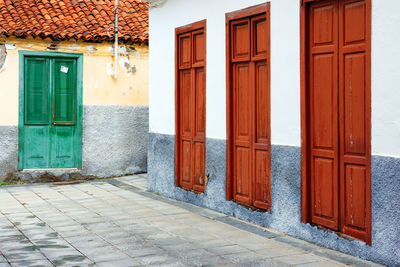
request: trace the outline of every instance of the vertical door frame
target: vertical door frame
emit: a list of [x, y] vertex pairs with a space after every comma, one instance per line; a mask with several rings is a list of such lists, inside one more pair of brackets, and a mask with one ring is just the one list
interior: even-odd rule
[[[231, 28], [230, 30], [231, 21], [243, 18], [257, 15], [265, 13], [266, 15], [268, 32], [270, 29], [270, 2], [267, 2], [246, 8], [228, 13], [225, 14], [226, 30], [226, 135], [227, 139], [226, 148], [226, 200], [232, 200], [233, 198], [234, 183], [233, 172], [233, 155], [234, 139], [233, 124], [234, 114], [232, 113], [233, 109], [233, 95], [232, 90], [231, 53]], [[270, 41], [268, 41], [267, 52], [268, 76], [270, 76]]]
[[309, 223], [311, 220], [311, 209], [309, 209], [309, 203], [311, 199], [310, 195], [311, 191], [309, 179], [309, 162], [308, 158], [309, 150], [308, 146], [309, 140], [308, 125], [309, 127], [308, 114], [309, 110], [306, 108], [308, 96], [307, 84], [308, 86], [307, 77], [308, 72], [307, 69], [308, 58], [307, 47], [307, 40], [308, 36], [307, 31], [307, 20], [308, 14], [306, 4], [307, 0], [300, 0], [300, 91], [301, 113], [301, 184], [301, 219], [303, 223]]
[[77, 152], [77, 168], [80, 169], [82, 168], [82, 110], [83, 102], [82, 104], [83, 84], [83, 54], [73, 53], [49, 52], [20, 50], [19, 53], [19, 111], [18, 134], [19, 141], [18, 144], [18, 170], [23, 170], [24, 166], [23, 167], [24, 158], [23, 160], [24, 142], [24, 122], [25, 104], [24, 106], [25, 98], [25, 57], [62, 58], [77, 59], [77, 78], [76, 76], [77, 84], [77, 89], [76, 96], [77, 100], [76, 105], [76, 115], [77, 113], [76, 122], [76, 128], [78, 132], [78, 141], [80, 149]]
[[[180, 123], [180, 116], [181, 112], [180, 111], [181, 107], [180, 103], [179, 72], [179, 35], [185, 33], [194, 31], [203, 28], [204, 33], [205, 51], [204, 65], [205, 81], [205, 89], [204, 93], [205, 103], [205, 112], [204, 116], [205, 122], [205, 140], [206, 138], [206, 95], [207, 87], [206, 83], [207, 53], [207, 30], [206, 25], [207, 20], [205, 19], [190, 24], [175, 28], [175, 151], [174, 155], [175, 159], [175, 169], [174, 173], [175, 177], [175, 186], [180, 187], [180, 148], [180, 130], [181, 132]], [[193, 51], [191, 51], [191, 59], [193, 56]], [[191, 47], [193, 43], [193, 40], [191, 40]], [[206, 180], [204, 183], [204, 189], [206, 184]], [[205, 163], [204, 166], [205, 169]]]
[[[307, 105], [309, 97], [308, 86], [308, 43], [308, 7], [307, 3], [315, 2], [320, 0], [300, 0], [300, 91], [301, 113], [301, 221], [304, 223], [311, 223], [311, 211], [310, 204], [311, 200], [310, 161], [310, 150], [309, 146], [310, 142], [310, 138], [309, 125], [310, 127], [309, 115], [310, 111]], [[371, 10], [372, 12], [371, 4], [372, 0], [365, 0], [366, 4], [366, 21], [367, 25], [366, 30], [366, 35], [368, 39], [367, 44], [366, 62], [367, 66], [366, 75], [366, 89], [367, 103], [366, 111], [367, 115], [366, 119], [367, 141], [367, 150], [369, 161], [366, 167], [368, 168], [366, 185], [367, 189], [366, 200], [366, 207], [367, 211], [366, 218], [367, 236], [364, 241], [371, 246], [371, 26]], [[342, 193], [339, 193], [340, 198], [338, 202], [342, 202]], [[339, 216], [341, 216], [342, 210], [345, 207], [340, 207]], [[343, 226], [340, 224], [340, 231]], [[341, 180], [341, 174], [338, 179]], [[343, 186], [340, 184], [339, 189]], [[338, 222], [341, 222], [340, 217]]]

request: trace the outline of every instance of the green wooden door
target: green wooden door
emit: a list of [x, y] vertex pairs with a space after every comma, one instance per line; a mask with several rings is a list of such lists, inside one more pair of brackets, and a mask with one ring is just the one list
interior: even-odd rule
[[36, 57], [26, 56], [24, 59], [24, 90], [23, 105], [24, 113], [22, 135], [23, 140], [20, 140], [20, 159], [23, 169], [62, 168], [78, 168], [80, 164], [80, 152], [81, 146], [79, 129], [77, 121], [77, 58], [54, 57]]

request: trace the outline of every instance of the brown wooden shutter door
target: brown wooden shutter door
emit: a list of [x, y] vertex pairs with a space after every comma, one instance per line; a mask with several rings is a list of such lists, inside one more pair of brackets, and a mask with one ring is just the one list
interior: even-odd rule
[[232, 167], [233, 188], [233, 196], [236, 201], [242, 204], [263, 209], [270, 209], [270, 126], [269, 57], [269, 16], [264, 12], [259, 15], [252, 15], [230, 21], [229, 26], [230, 38], [229, 45], [229, 67], [231, 82], [230, 90], [232, 107], [228, 112], [232, 119], [232, 135], [232, 166], [228, 162], [228, 167]]
[[309, 81], [310, 87], [310, 110], [311, 136], [310, 140], [311, 144], [311, 205], [312, 222], [337, 230], [339, 225], [338, 221], [339, 217], [338, 204], [339, 204], [338, 193], [339, 180], [338, 169], [339, 160], [338, 127], [338, 32], [337, 2], [333, 0], [312, 4], [310, 8], [310, 19], [309, 28], [310, 38], [309, 69], [310, 77]]
[[205, 21], [177, 29], [177, 94], [176, 103], [177, 113], [176, 160], [176, 168], [177, 184], [186, 189], [204, 192], [205, 180], [205, 90], [206, 79], [205, 78]]
[[254, 74], [252, 75], [254, 92], [253, 95], [253, 128], [253, 175], [254, 179], [253, 192], [253, 206], [263, 209], [269, 209], [271, 204], [270, 189], [270, 102], [270, 88], [269, 65], [269, 18], [267, 21], [267, 14], [262, 15], [251, 18], [252, 32], [252, 57]]
[[193, 165], [194, 167], [192, 176], [193, 178], [193, 188], [194, 190], [203, 192], [205, 183], [205, 109], [206, 105], [205, 92], [206, 85], [205, 72], [205, 45], [206, 47], [204, 29], [200, 29], [192, 33], [193, 40], [192, 42], [193, 54], [192, 52], [193, 58], [192, 70], [193, 84], [194, 111], [193, 118], [194, 122], [193, 149]]
[[366, 0], [327, 0], [309, 4], [308, 13], [308, 83], [309, 97], [308, 101], [309, 117], [309, 142], [310, 178], [311, 190], [310, 199], [311, 221], [318, 224], [370, 242], [370, 126], [370, 10], [370, 3]]
[[371, 211], [370, 188], [371, 165], [370, 136], [370, 83], [370, 38], [369, 34], [370, 22], [369, 12], [366, 0], [349, 0], [339, 2], [339, 75], [339, 89], [341, 93], [339, 97], [340, 113], [340, 170], [341, 228], [342, 232], [361, 239], [369, 241], [370, 235], [370, 215]]

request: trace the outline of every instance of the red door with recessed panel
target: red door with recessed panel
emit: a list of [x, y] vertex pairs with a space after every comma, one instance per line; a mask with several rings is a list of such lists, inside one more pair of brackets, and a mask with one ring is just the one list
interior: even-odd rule
[[309, 207], [311, 222], [370, 242], [370, 111], [370, 0], [326, 0], [312, 2], [307, 5], [307, 23], [306, 32], [308, 40], [307, 53], [307, 75], [308, 91], [307, 102], [308, 118], [303, 118], [309, 122], [307, 130], [310, 197]]
[[199, 22], [176, 29], [176, 117], [175, 176], [176, 184], [186, 189], [204, 192], [206, 180], [205, 179], [205, 64], [206, 58], [205, 49], [206, 45], [205, 40], [205, 21]]
[[231, 188], [227, 187], [228, 194], [232, 194], [232, 198], [239, 203], [266, 210], [270, 208], [271, 201], [270, 192], [270, 98], [269, 59], [269, 5], [264, 4], [251, 8], [227, 14], [228, 40], [227, 46], [228, 54], [228, 87], [227, 91], [228, 141], [228, 156], [227, 163], [228, 173], [227, 177], [231, 182]]
[[334, 0], [330, 1], [326, 1], [318, 2], [310, 6], [310, 18], [309, 29], [310, 37], [309, 68], [310, 126], [310, 132], [311, 184], [312, 222], [319, 224], [335, 230], [339, 230], [339, 143], [338, 136], [339, 132], [338, 109], [338, 37], [338, 18], [337, 14], [338, 2]]

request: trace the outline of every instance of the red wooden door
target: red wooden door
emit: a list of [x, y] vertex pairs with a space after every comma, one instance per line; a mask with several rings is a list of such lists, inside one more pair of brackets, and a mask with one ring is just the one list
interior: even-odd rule
[[229, 135], [233, 138], [231, 143], [232, 165], [228, 161], [228, 166], [231, 170], [233, 179], [233, 196], [236, 201], [245, 205], [266, 209], [270, 209], [270, 124], [269, 59], [269, 14], [263, 5], [263, 12], [256, 15], [245, 13], [245, 17], [231, 20], [229, 26], [230, 37], [228, 46], [229, 52], [229, 77], [231, 77], [229, 89], [231, 108], [228, 112], [232, 122]]
[[176, 29], [177, 39], [177, 49], [176, 53], [177, 61], [177, 89], [176, 106], [177, 110], [176, 121], [176, 183], [186, 189], [204, 192], [205, 178], [205, 44], [205, 21], [204, 21]]
[[310, 3], [308, 10], [308, 85], [309, 143], [310, 185], [311, 190], [310, 201], [311, 221], [315, 223], [353, 236], [368, 241], [370, 237], [370, 106], [370, 38], [369, 34], [370, 22], [370, 3], [366, 0], [327, 0]]
[[370, 0], [348, 0], [339, 2], [339, 81], [340, 151], [340, 203], [341, 209], [340, 214], [341, 232], [370, 242], [371, 204], [370, 187], [371, 177], [370, 124], [370, 68], [370, 4]]
[[332, 0], [315, 3], [311, 5], [310, 10], [309, 31], [310, 35], [309, 48], [309, 85], [310, 99], [309, 103], [310, 107], [310, 143], [311, 147], [310, 151], [311, 165], [311, 214], [313, 222], [335, 230], [339, 230], [338, 216], [339, 194], [338, 196], [339, 178], [338, 172], [339, 162], [338, 125], [338, 30], [337, 1]]

